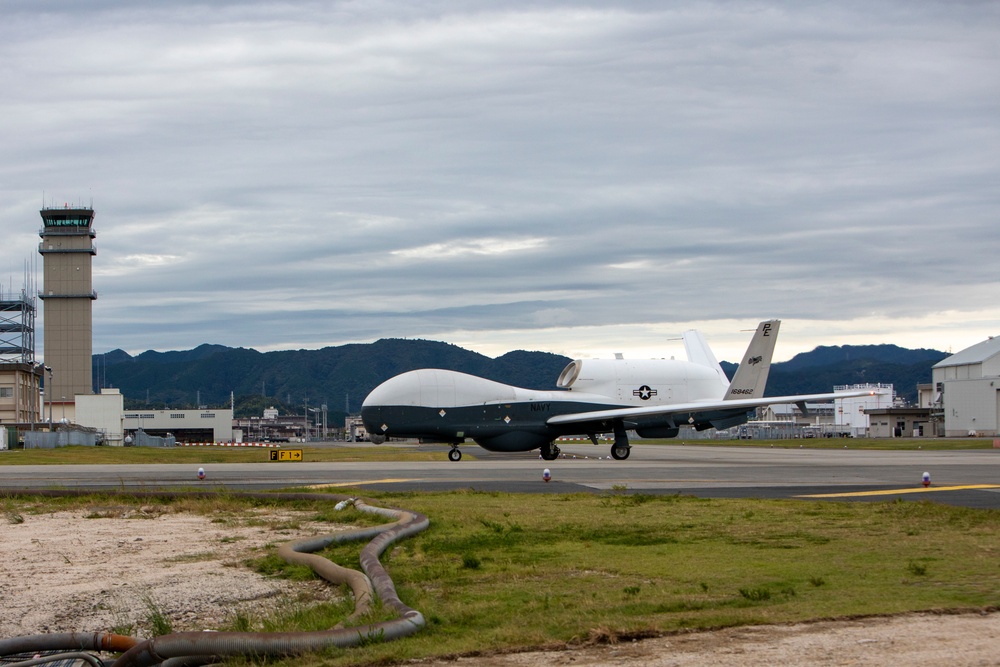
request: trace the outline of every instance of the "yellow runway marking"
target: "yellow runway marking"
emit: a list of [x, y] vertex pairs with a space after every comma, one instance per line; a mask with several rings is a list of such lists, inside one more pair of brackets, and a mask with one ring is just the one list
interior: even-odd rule
[[837, 493], [808, 495], [796, 496], [803, 498], [824, 498], [890, 495], [944, 491], [964, 490], [987, 489], [993, 489], [1000, 488], [1000, 485], [992, 484], [979, 484], [977, 485], [949, 486], [939, 486], [869, 491]]
[[399, 483], [416, 481], [418, 480], [399, 478], [400, 479], [391, 478], [386, 479], [372, 480], [361, 480], [346, 482], [311, 485], [306, 488], [314, 489], [346, 487], [371, 484], [394, 483]]

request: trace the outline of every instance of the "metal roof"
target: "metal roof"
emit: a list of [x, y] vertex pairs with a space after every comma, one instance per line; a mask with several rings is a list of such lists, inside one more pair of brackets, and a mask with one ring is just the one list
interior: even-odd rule
[[1000, 353], [1000, 337], [990, 337], [985, 341], [981, 342], [944, 359], [933, 366], [933, 368], [938, 368], [963, 365], [977, 364], [985, 362]]

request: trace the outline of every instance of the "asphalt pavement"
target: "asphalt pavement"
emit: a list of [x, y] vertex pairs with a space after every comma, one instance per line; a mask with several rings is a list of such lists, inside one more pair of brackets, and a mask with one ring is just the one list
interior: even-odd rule
[[[907, 501], [927, 501], [979, 508], [1000, 508], [1000, 449], [945, 451], [889, 451], [735, 447], [716, 445], [636, 445], [627, 461], [611, 460], [607, 445], [561, 444], [563, 455], [555, 461], [543, 461], [537, 453], [505, 454], [489, 452], [474, 445], [463, 446], [465, 455], [459, 463], [447, 460], [448, 446], [413, 444], [414, 448], [441, 451], [441, 461], [321, 463], [305, 461], [268, 462], [263, 451], [261, 463], [214, 464], [82, 465], [3, 466], [3, 457], [17, 454], [0, 452], [0, 488], [104, 489], [221, 488], [252, 490], [302, 487], [331, 489], [426, 490], [471, 489], [528, 493], [597, 493], [604, 492], [678, 494], [718, 498], [795, 498], [846, 501], [883, 501], [897, 498]], [[198, 467], [205, 469], [205, 480], [198, 479]], [[929, 475], [929, 485], [923, 485], [924, 472]], [[545, 481], [543, 471], [550, 471], [550, 481]]]

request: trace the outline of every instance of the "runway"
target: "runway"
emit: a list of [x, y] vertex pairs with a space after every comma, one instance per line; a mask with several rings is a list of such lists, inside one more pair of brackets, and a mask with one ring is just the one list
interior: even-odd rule
[[[830, 450], [681, 445], [637, 445], [627, 461], [611, 460], [605, 445], [562, 445], [563, 457], [554, 461], [542, 461], [537, 454], [497, 454], [469, 445], [463, 447], [466, 455], [460, 463], [447, 460], [445, 446], [416, 445], [412, 447], [440, 451], [441, 461], [353, 463], [268, 462], [232, 464], [203, 464], [207, 479], [197, 479], [197, 464], [9, 466], [0, 459], [0, 488], [152, 489], [184, 487], [256, 490], [299, 487], [338, 489], [348, 488], [399, 491], [468, 489], [549, 494], [619, 492], [690, 495], [709, 498], [796, 498], [835, 501], [921, 500], [979, 508], [1000, 508], [1000, 450], [904, 451]], [[930, 473], [931, 485], [923, 488], [922, 474]], [[543, 482], [542, 471], [551, 470], [551, 482]]]

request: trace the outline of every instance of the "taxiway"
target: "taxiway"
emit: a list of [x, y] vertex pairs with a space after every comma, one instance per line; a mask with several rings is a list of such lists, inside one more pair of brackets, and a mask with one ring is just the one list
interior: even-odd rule
[[[463, 448], [467, 455], [460, 463], [447, 460], [445, 446], [413, 445], [441, 452], [441, 461], [323, 463], [266, 461], [266, 451], [262, 451], [262, 463], [227, 464], [75, 465], [18, 466], [0, 464], [0, 488], [140, 489], [189, 487], [252, 490], [303, 487], [331, 489], [442, 490], [469, 488], [478, 490], [541, 493], [605, 492], [610, 490], [659, 494], [679, 493], [703, 497], [808, 498], [830, 500], [923, 500], [980, 508], [1000, 508], [1000, 449], [948, 451], [888, 451], [674, 445], [638, 445], [628, 461], [610, 460], [604, 445], [561, 445], [565, 457], [545, 462], [535, 454], [495, 454], [470, 445]], [[922, 486], [922, 474], [930, 473], [931, 486]], [[197, 467], [205, 468], [206, 479], [197, 479]], [[549, 468], [552, 480], [544, 482], [542, 472]]]

